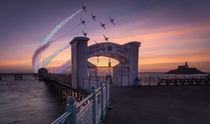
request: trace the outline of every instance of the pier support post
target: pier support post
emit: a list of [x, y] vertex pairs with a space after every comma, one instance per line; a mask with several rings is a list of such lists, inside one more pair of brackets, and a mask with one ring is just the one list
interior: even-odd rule
[[71, 115], [67, 117], [66, 121], [67, 119], [67, 124], [76, 124], [76, 109], [75, 100], [73, 96], [70, 96], [67, 100], [68, 103], [66, 107], [66, 111], [69, 113], [71, 113]]
[[124, 86], [133, 86], [135, 85], [133, 81], [134, 80], [135, 80], [137, 76], [138, 78], [138, 60], [139, 52], [139, 48], [141, 44], [142, 43], [136, 42], [132, 42], [130, 43], [126, 44], [128, 45], [124, 45], [128, 47], [129, 61], [129, 74], [128, 72], [129, 76], [129, 83]]

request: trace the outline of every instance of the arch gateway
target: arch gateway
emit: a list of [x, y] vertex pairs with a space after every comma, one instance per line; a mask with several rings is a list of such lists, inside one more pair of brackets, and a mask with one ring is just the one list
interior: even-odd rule
[[89, 38], [83, 37], [76, 37], [70, 42], [71, 46], [71, 51], [72, 57], [71, 55], [72, 65], [72, 85], [74, 89], [80, 88], [82, 82], [78, 80], [82, 78], [87, 79], [88, 77], [88, 64], [89, 66], [88, 58], [96, 56], [103, 56], [113, 58], [119, 61], [119, 64], [114, 67], [113, 70], [113, 79], [114, 85], [121, 86], [132, 86], [134, 85], [134, 81], [138, 75], [138, 56], [139, 50], [138, 50], [141, 44], [140, 42], [134, 41], [121, 45], [114, 43], [108, 42], [100, 43], [89, 46], [87, 46], [87, 41], [88, 43]]

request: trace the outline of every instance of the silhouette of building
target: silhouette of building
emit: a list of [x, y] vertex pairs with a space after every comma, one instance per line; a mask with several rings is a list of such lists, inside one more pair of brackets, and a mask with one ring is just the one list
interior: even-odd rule
[[205, 74], [205, 73], [195, 68], [189, 67], [187, 62], [186, 60], [185, 65], [179, 65], [177, 69], [171, 70], [164, 74]]
[[42, 74], [40, 75], [44, 74], [48, 74], [48, 70], [45, 68], [41, 68], [38, 70], [38, 74]]
[[178, 70], [188, 69], [188, 67], [189, 69], [188, 64], [186, 60], [185, 65], [180, 65], [178, 66]]

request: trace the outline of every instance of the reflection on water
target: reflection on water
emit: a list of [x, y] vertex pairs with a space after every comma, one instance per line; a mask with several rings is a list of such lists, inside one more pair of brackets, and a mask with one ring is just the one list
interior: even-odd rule
[[14, 81], [14, 76], [10, 76], [6, 75], [8, 76], [2, 76], [2, 81], [0, 81], [0, 124], [46, 124], [51, 122], [61, 115], [64, 111], [65, 106], [64, 103], [61, 103], [52, 92], [45, 84], [44, 82], [33, 79], [35, 78], [31, 75], [24, 75], [22, 81]]

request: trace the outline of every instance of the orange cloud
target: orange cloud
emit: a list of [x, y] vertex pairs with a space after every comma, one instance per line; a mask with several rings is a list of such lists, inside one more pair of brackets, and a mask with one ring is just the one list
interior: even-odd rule
[[[169, 64], [176, 63], [182, 63], [187, 60], [194, 63], [203, 62], [209, 62], [210, 54], [209, 47], [208, 42], [209, 44], [210, 38], [208, 37], [203, 37], [199, 35], [206, 34], [210, 34], [210, 25], [192, 26], [194, 25], [180, 26], [173, 26], [163, 27], [155, 29], [138, 29], [135, 27], [139, 27], [139, 22], [135, 22], [135, 24], [131, 24], [120, 27], [117, 27], [109, 32], [110, 36], [110, 41], [114, 41], [115, 43], [122, 44], [126, 43], [130, 41], [141, 41], [142, 45], [139, 50], [139, 64], [140, 64], [139, 68], [145, 70], [153, 70], [151, 69], [158, 70], [164, 69], [167, 67], [160, 64], [169, 63]], [[14, 52], [21, 51], [20, 57], [24, 59], [7, 59], [3, 61], [0, 61], [0, 66], [15, 66], [22, 65], [31, 66], [31, 60], [32, 54], [31, 54], [34, 48], [30, 46], [27, 50], [19, 48]], [[67, 49], [56, 57], [47, 67], [56, 67], [61, 65], [71, 58], [71, 50]], [[44, 58], [45, 58], [53, 53], [56, 49], [61, 47], [68, 42], [61, 40], [54, 44], [43, 54]], [[108, 61], [100, 61], [98, 64], [96, 59], [90, 58], [90, 61], [94, 64], [98, 66], [107, 66]], [[98, 42], [103, 41], [100, 33], [104, 32], [90, 32], [94, 38]], [[112, 60], [113, 66], [119, 63], [115, 60]], [[94, 44], [90, 38], [89, 45]], [[194, 47], [190, 49], [189, 45], [192, 45], [193, 43]], [[199, 44], [204, 45], [200, 47], [195, 46]], [[13, 55], [14, 50], [9, 54]], [[195, 37], [196, 35], [201, 37]], [[153, 66], [147, 66], [151, 64]]]
[[6, 60], [0, 61], [0, 66], [15, 66], [20, 65], [18, 66], [23, 65], [27, 65], [25, 66], [31, 65], [31, 61], [27, 59], [28, 60]]

